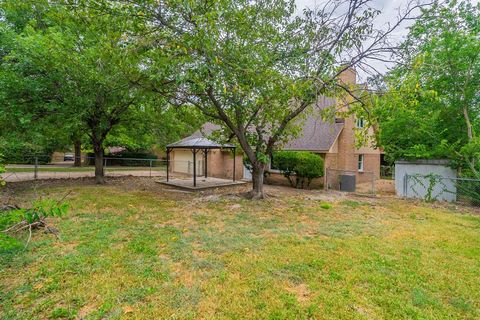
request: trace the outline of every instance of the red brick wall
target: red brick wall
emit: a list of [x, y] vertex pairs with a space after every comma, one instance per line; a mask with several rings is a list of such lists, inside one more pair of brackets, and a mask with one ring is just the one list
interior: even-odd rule
[[[225, 150], [213, 149], [208, 152], [207, 161], [208, 166], [207, 169], [207, 173], [209, 177], [214, 177], [228, 179], [233, 179], [233, 153], [229, 150]], [[193, 161], [193, 155], [189, 149], [179, 149], [171, 151], [170, 155], [170, 172], [186, 173], [187, 166], [185, 163], [186, 160]], [[235, 164], [236, 166], [236, 179], [243, 179], [243, 159], [242, 155], [237, 153]], [[204, 155], [202, 151], [198, 151], [197, 156], [197, 163], [201, 161], [202, 165], [204, 160]], [[203, 174], [203, 168], [199, 167], [197, 169], [197, 174]]]
[[[220, 178], [231, 179], [233, 178], [233, 153], [229, 150], [224, 150], [212, 149], [208, 154], [208, 176]], [[236, 179], [239, 180], [243, 178], [243, 156], [237, 152], [235, 160], [235, 171]]]

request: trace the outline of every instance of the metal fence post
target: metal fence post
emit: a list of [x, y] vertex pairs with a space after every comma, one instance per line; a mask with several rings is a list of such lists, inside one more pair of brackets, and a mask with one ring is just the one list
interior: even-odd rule
[[375, 173], [372, 173], [372, 195], [375, 195]]
[[34, 179], [36, 180], [38, 177], [38, 158], [36, 155], [34, 165]]
[[150, 169], [150, 179], [152, 176], [152, 160], [149, 161]]
[[324, 189], [324, 190], [328, 190], [328, 169], [325, 169], [325, 177], [324, 184], [325, 182]]
[[325, 190], [329, 190], [329, 185], [328, 185], [330, 182], [328, 178], [329, 178], [328, 173], [329, 170], [327, 169], [325, 169]]

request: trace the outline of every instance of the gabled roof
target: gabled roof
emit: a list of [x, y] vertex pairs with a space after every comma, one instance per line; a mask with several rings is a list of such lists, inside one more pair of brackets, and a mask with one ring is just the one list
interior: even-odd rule
[[307, 117], [303, 122], [301, 131], [297, 138], [291, 140], [284, 145], [282, 149], [284, 150], [301, 151], [328, 151], [333, 145], [344, 127], [344, 123], [326, 120], [322, 120], [322, 110], [331, 107], [336, 104], [333, 98], [320, 97], [316, 105], [310, 107], [314, 110], [309, 110]]
[[210, 123], [212, 122], [208, 122], [204, 124], [200, 130], [198, 130], [188, 137], [184, 139], [193, 138], [207, 137], [210, 136], [213, 132], [221, 129], [221, 126], [216, 124]]
[[[286, 143], [282, 148], [284, 150], [322, 152], [327, 152], [332, 147], [344, 126], [343, 122], [326, 121], [322, 119], [322, 110], [326, 108], [331, 107], [335, 104], [335, 99], [324, 97], [320, 97], [317, 103], [311, 107], [305, 120], [302, 120], [302, 129], [297, 138], [295, 138]], [[187, 144], [192, 144], [193, 139], [203, 138], [205, 140], [216, 143], [205, 138], [210, 135], [215, 131], [221, 129], [221, 126], [208, 122], [203, 125], [201, 129], [197, 131], [188, 137], [175, 143], [169, 145], [166, 147], [177, 147], [192, 148]], [[233, 145], [224, 145], [226, 147]]]

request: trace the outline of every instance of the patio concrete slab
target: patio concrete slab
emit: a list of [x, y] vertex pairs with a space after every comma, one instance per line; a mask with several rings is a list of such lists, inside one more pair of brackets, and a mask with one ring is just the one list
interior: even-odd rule
[[197, 177], [196, 186], [193, 186], [193, 178], [184, 179], [174, 178], [176, 179], [171, 179], [167, 182], [166, 180], [156, 181], [159, 183], [165, 185], [171, 186], [188, 190], [203, 190], [212, 188], [233, 186], [246, 184], [248, 182], [242, 181], [233, 181], [229, 179], [225, 179], [210, 177], [206, 178], [202, 177]]

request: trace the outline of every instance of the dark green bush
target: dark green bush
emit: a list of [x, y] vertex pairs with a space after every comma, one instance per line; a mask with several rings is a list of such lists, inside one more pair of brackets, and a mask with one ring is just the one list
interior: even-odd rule
[[[105, 154], [107, 166], [150, 166], [150, 159], [157, 159], [158, 157], [154, 154], [150, 152], [146, 151], [132, 151], [126, 150], [113, 154]], [[88, 164], [93, 165], [95, 161], [94, 158], [95, 155], [92, 153], [88, 153]], [[152, 160], [152, 166], [155, 166], [157, 162]]]
[[[321, 177], [324, 175], [324, 163], [323, 158], [319, 155], [311, 152], [295, 151], [281, 151], [275, 153], [273, 157], [273, 167], [281, 171], [288, 180], [291, 186], [298, 188], [308, 187], [313, 179]], [[295, 182], [293, 179], [295, 176]]]
[[37, 158], [39, 164], [48, 164], [51, 160], [51, 155], [54, 151], [44, 147], [34, 145], [29, 143], [5, 143], [0, 145], [0, 153], [3, 154], [3, 159], [4, 163], [11, 164], [35, 164], [35, 158]]

